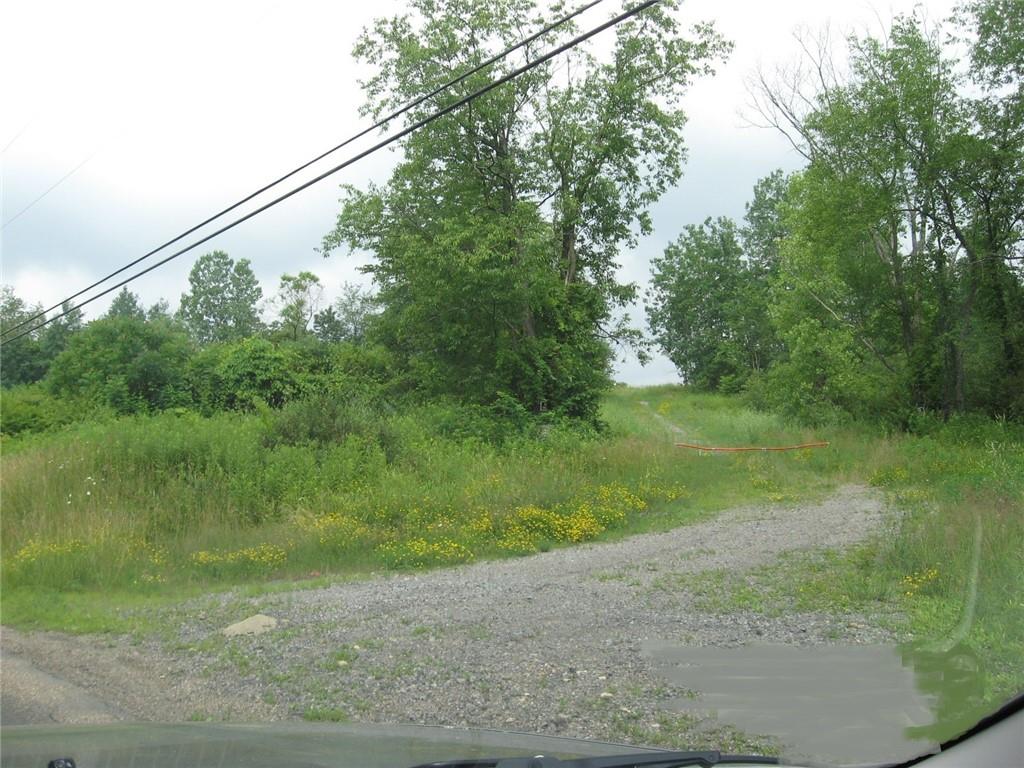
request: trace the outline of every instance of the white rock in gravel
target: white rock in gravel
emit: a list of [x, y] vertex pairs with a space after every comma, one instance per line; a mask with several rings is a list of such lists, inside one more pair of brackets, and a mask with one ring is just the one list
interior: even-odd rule
[[275, 628], [278, 623], [275, 618], [262, 614], [256, 614], [241, 621], [231, 625], [221, 630], [221, 633], [225, 636], [230, 637], [249, 634], [258, 635]]

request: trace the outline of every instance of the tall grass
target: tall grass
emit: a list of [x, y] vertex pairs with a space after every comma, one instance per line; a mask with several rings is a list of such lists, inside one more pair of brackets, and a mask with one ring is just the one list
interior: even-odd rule
[[[453, 428], [459, 416], [436, 406], [395, 414], [357, 412], [201, 416], [186, 412], [81, 424], [60, 433], [6, 441], [2, 469], [4, 586], [66, 589], [154, 589], [164, 584], [208, 583], [382, 567], [406, 567], [520, 553], [596, 537], [677, 525], [729, 504], [756, 499], [783, 500], [831, 482], [823, 456], [705, 457], [675, 449], [671, 432], [637, 401], [645, 397], [670, 399], [688, 427], [723, 441], [762, 433], [773, 439], [796, 439], [793, 431], [770, 417], [747, 411], [724, 399], [683, 396], [675, 390], [613, 392], [606, 402], [607, 435], [559, 424], [534, 434], [511, 430], [500, 440], [476, 438], [474, 429]], [[604, 508], [611, 498], [622, 507], [620, 515]]]

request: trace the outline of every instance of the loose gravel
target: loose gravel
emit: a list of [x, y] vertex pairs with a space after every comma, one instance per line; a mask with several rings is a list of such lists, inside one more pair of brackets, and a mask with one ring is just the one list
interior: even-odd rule
[[[850, 546], [881, 530], [889, 517], [879, 494], [861, 486], [845, 486], [820, 503], [737, 507], [706, 521], [669, 531], [562, 549], [525, 557], [411, 574], [384, 575], [318, 589], [243, 598], [229, 593], [194, 601], [163, 616], [164, 637], [130, 646], [53, 634], [4, 632], [4, 650], [81, 686], [133, 719], [176, 720], [202, 717], [261, 720], [298, 717], [499, 728], [591, 738], [634, 740], [648, 738], [664, 726], [665, 703], [686, 693], [661, 680], [640, 648], [648, 640], [720, 646], [757, 642], [808, 645], [891, 642], [892, 637], [865, 617], [806, 614], [767, 616], [742, 611], [717, 616], [700, 612], [685, 587], [687, 575], [715, 569], [747, 569], [767, 564], [789, 550]], [[278, 628], [261, 635], [224, 638], [219, 630], [256, 612], [276, 617]]]

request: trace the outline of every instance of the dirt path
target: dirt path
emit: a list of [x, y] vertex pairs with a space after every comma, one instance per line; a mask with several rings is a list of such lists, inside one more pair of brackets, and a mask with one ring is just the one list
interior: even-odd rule
[[0, 716], [4, 725], [14, 725], [64, 723], [96, 724], [114, 722], [124, 717], [123, 713], [112, 711], [108, 705], [81, 687], [37, 669], [24, 658], [16, 657], [0, 651]]
[[195, 718], [199, 711], [218, 712], [232, 720], [270, 720], [283, 714], [257, 699], [253, 702], [241, 696], [223, 680], [196, 674], [192, 662], [153, 643], [139, 644], [126, 637], [96, 636], [72, 636], [51, 632], [21, 632], [5, 627], [2, 634], [2, 656], [0, 660], [0, 690], [2, 694], [0, 721], [4, 725], [43, 724], [88, 724], [128, 721], [179, 722]]
[[[659, 678], [640, 647], [651, 640], [725, 646], [753, 641], [792, 644], [884, 642], [886, 635], [868, 624], [811, 613], [769, 617], [739, 611], [721, 617], [698, 612], [685, 588], [686, 575], [717, 568], [744, 569], [771, 562], [786, 550], [850, 545], [879, 530], [887, 517], [877, 493], [848, 485], [821, 503], [754, 506], [732, 509], [710, 520], [668, 532], [411, 575], [382, 576], [318, 589], [245, 598], [219, 594], [162, 614], [163, 640], [133, 645], [125, 639], [64, 636], [52, 633], [4, 632], [4, 691], [31, 691], [31, 685], [12, 685], [27, 667], [78, 687], [102, 706], [105, 717], [168, 721], [200, 718], [258, 720], [298, 717], [493, 727], [595, 738], [643, 741], [664, 728], [663, 702], [682, 693]], [[258, 611], [279, 619], [278, 628], [264, 635], [224, 639], [217, 630]], [[51, 712], [49, 718], [75, 723], [75, 710]], [[18, 710], [34, 712], [30, 701]]]
[[642, 400], [638, 403], [649, 410], [649, 415], [653, 418], [674, 435], [674, 439], [686, 440], [690, 438], [687, 432], [682, 428], [657, 411], [656, 409], [652, 409], [648, 401]]

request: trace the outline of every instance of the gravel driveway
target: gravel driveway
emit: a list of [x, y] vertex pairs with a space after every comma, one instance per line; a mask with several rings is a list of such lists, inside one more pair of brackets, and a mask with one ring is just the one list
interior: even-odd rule
[[[720, 568], [745, 569], [772, 562], [781, 552], [797, 549], [845, 546], [866, 538], [886, 522], [884, 505], [874, 490], [848, 485], [820, 503], [754, 506], [731, 509], [710, 520], [667, 532], [410, 575], [387, 575], [315, 589], [245, 598], [228, 593], [191, 602], [161, 615], [162, 639], [134, 643], [125, 638], [68, 637], [53, 633], [3, 632], [4, 653], [83, 691], [103, 707], [104, 717], [167, 721], [198, 719], [264, 720], [297, 717], [500, 728], [605, 739], [650, 740], [672, 728], [705, 732], [709, 725], [669, 720], [663, 703], [686, 693], [659, 679], [640, 647], [649, 640], [724, 646], [754, 641], [793, 644], [885, 642], [889, 637], [869, 624], [812, 613], [767, 617], [738, 611], [725, 616], [699, 613], [685, 587], [663, 587], [686, 582], [672, 577]], [[257, 611], [277, 618], [279, 627], [263, 635], [223, 638], [218, 630]], [[49, 713], [48, 720], [71, 721], [86, 715]], [[5, 689], [20, 667], [4, 663]], [[707, 739], [724, 739], [722, 728]]]

